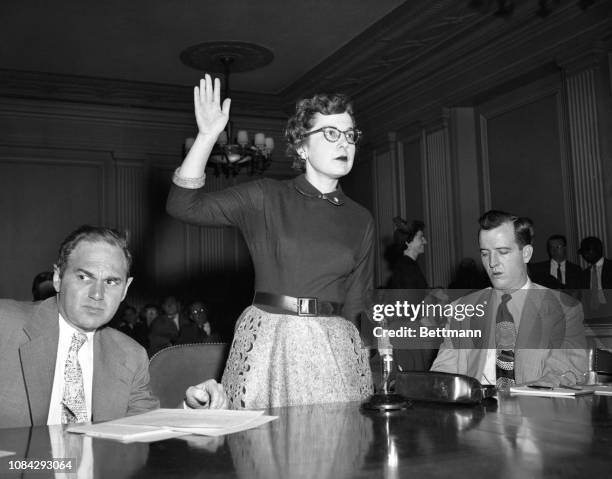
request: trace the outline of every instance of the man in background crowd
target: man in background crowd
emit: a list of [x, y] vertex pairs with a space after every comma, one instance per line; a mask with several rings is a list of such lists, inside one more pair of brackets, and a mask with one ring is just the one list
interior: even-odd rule
[[212, 326], [210, 320], [210, 313], [205, 304], [201, 301], [195, 301], [190, 304], [187, 310], [190, 324], [184, 326], [179, 335], [176, 343], [205, 343], [220, 342], [220, 338], [218, 334], [212, 330]]
[[146, 320], [141, 319], [133, 306], [128, 305], [123, 308], [121, 317], [121, 321], [118, 328], [119, 330], [133, 339], [146, 349], [148, 346], [148, 328], [146, 324]]
[[45, 271], [36, 275], [33, 280], [32, 289], [32, 293], [33, 301], [41, 301], [50, 297], [55, 296], [56, 293], [53, 284], [53, 273], [50, 271]]
[[181, 310], [181, 303], [173, 296], [167, 296], [162, 303], [162, 313], [153, 321], [149, 330], [149, 354], [151, 357], [160, 350], [179, 343], [179, 337], [183, 329], [190, 326], [190, 320], [185, 316]]
[[599, 238], [593, 236], [582, 239], [578, 252], [588, 264], [583, 273], [583, 287], [587, 290], [583, 299], [583, 303], [587, 311], [587, 317], [599, 317], [612, 316], [612, 261], [603, 256], [603, 243]]
[[532, 281], [552, 289], [563, 289], [576, 290], [582, 288], [583, 278], [580, 266], [567, 260], [567, 241], [564, 235], [556, 234], [549, 237], [547, 241], [547, 249], [549, 260], [536, 263], [529, 263], [529, 275]]

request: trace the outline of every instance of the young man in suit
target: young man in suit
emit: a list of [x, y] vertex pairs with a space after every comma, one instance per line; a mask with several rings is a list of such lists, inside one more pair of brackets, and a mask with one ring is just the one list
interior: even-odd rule
[[[125, 236], [109, 227], [82, 226], [69, 235], [60, 247], [58, 262], [54, 267], [53, 281], [57, 296], [38, 303], [0, 300], [0, 427], [12, 427], [92, 421], [105, 421], [158, 408], [159, 402], [151, 393], [149, 386], [148, 359], [145, 350], [133, 340], [113, 328], [105, 327], [126, 295], [133, 278], [129, 275], [131, 259]], [[187, 392], [187, 403], [205, 402], [212, 407], [226, 406], [226, 398], [219, 384], [211, 380]]]
[[567, 260], [567, 241], [564, 235], [556, 234], [549, 237], [547, 241], [547, 248], [549, 260], [536, 263], [529, 263], [529, 277], [534, 282], [553, 289], [563, 289], [576, 290], [582, 288], [583, 280], [582, 271], [580, 266]]
[[480, 331], [481, 337], [463, 340], [445, 338], [431, 370], [470, 375], [485, 384], [493, 384], [503, 389], [515, 384], [537, 382], [543, 385], [555, 386], [574, 384], [582, 379], [587, 368], [586, 343], [582, 322], [583, 318], [581, 304], [570, 297], [561, 301], [559, 293], [531, 282], [527, 273], [527, 266], [532, 254], [533, 225], [529, 219], [517, 217], [504, 212], [492, 210], [480, 217], [479, 243], [482, 261], [493, 287], [475, 292], [453, 303], [454, 307], [471, 305], [484, 314], [460, 321], [450, 316], [447, 329]]

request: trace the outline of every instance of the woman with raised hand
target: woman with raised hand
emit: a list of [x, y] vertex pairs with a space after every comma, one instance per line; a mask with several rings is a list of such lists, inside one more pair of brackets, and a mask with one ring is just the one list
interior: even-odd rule
[[355, 125], [351, 103], [345, 95], [319, 95], [299, 101], [286, 129], [289, 150], [303, 174], [292, 180], [280, 181], [264, 178], [216, 192], [207, 192], [204, 186], [206, 163], [218, 137], [229, 119], [230, 99], [220, 101], [220, 81], [207, 75], [194, 90], [195, 113], [199, 131], [196, 140], [181, 166], [175, 172], [167, 206], [168, 213], [183, 221], [199, 225], [231, 225], [240, 229], [251, 254], [255, 271], [255, 292], [253, 304], [246, 309], [238, 320], [222, 382], [233, 408], [258, 408], [360, 400], [372, 393], [371, 375], [367, 352], [363, 347], [357, 327], [360, 314], [365, 308], [372, 281], [373, 220], [369, 212], [345, 196], [337, 181], [351, 171], [360, 134]]

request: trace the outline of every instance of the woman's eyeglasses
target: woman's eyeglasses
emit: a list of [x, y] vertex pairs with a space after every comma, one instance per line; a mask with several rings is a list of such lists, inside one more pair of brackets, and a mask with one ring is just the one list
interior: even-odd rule
[[356, 144], [360, 140], [362, 133], [360, 130], [352, 128], [342, 131], [335, 127], [331, 126], [326, 126], [306, 133], [302, 135], [302, 139], [316, 133], [322, 132], [326, 140], [332, 143], [338, 142], [341, 137], [341, 134], [344, 134], [346, 141], [350, 144]]

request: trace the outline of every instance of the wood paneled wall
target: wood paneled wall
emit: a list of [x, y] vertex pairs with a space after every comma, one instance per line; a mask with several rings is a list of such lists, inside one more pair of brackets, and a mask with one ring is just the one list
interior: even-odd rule
[[572, 261], [577, 261], [576, 245], [578, 233], [572, 225], [571, 194], [567, 148], [564, 135], [563, 91], [558, 77], [554, 77], [539, 84], [533, 84], [499, 97], [478, 107], [480, 123], [482, 161], [484, 174], [482, 186], [485, 193], [484, 209], [498, 209], [512, 212], [517, 215], [530, 217], [534, 222], [536, 232], [533, 261], [547, 260], [546, 241], [551, 234], [564, 234], [568, 239], [568, 252]]
[[459, 260], [464, 257], [478, 258], [477, 219], [485, 211], [492, 208], [505, 210], [534, 219], [536, 232], [534, 261], [546, 259], [546, 238], [559, 232], [567, 236], [570, 260], [580, 262], [577, 252], [580, 239], [591, 234], [603, 239], [606, 256], [612, 256], [610, 206], [612, 202], [612, 165], [609, 128], [612, 123], [610, 57], [598, 50], [561, 63], [557, 71], [544, 70], [526, 80], [517, 73], [517, 82], [506, 81], [503, 88], [491, 84], [490, 89], [443, 106], [437, 110], [437, 116], [431, 111], [423, 115], [423, 121], [416, 121], [410, 112], [394, 115], [395, 128], [386, 134], [392, 138], [391, 143], [380, 138], [369, 147], [366, 160], [372, 169], [373, 205], [378, 227], [377, 281], [382, 285], [385, 274], [380, 250], [392, 233], [390, 218], [398, 214], [409, 219], [424, 219], [428, 241], [423, 267], [430, 285], [448, 285]]

